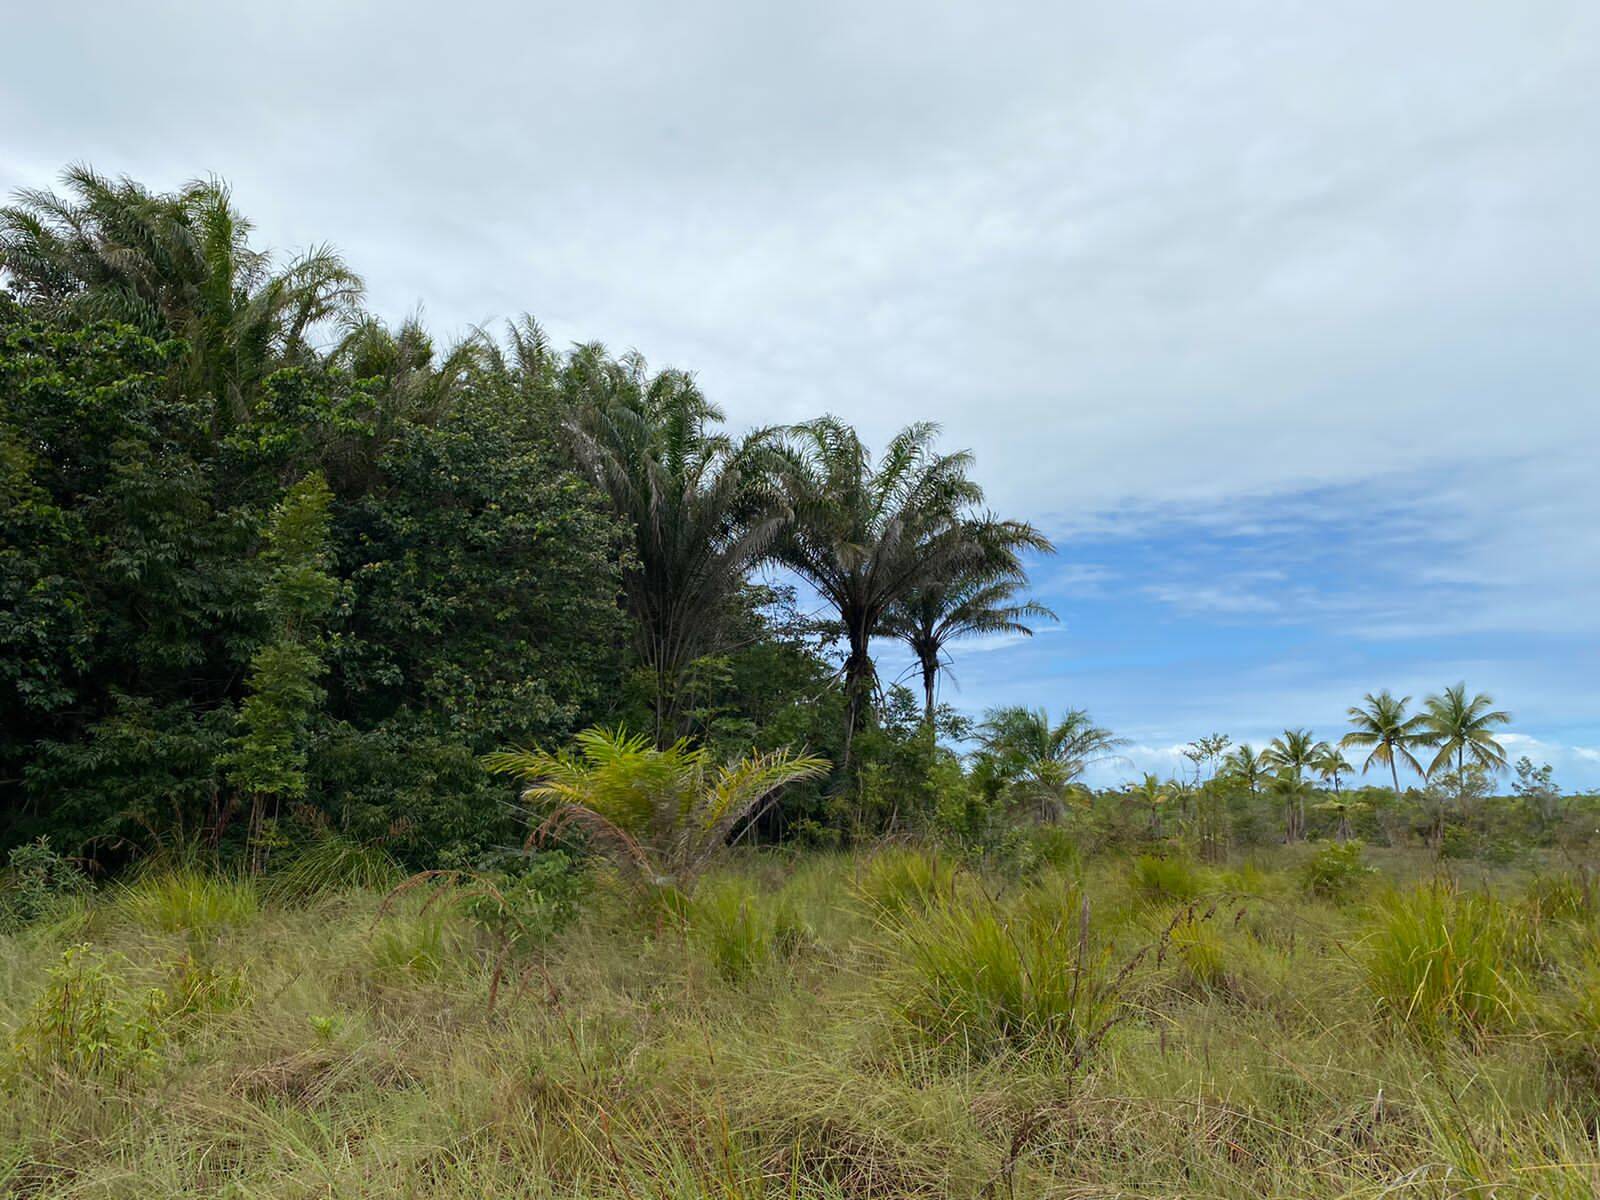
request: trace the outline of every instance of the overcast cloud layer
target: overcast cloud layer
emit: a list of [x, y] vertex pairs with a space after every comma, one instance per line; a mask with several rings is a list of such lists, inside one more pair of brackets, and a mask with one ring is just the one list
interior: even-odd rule
[[1600, 511], [1594, 468], [1600, 440], [1600, 5], [1572, 2], [966, 4], [385, 4], [167, 5], [123, 1], [8, 12], [0, 107], [0, 189], [49, 184], [70, 159], [166, 188], [207, 172], [227, 177], [267, 243], [288, 250], [331, 240], [367, 278], [373, 307], [394, 319], [420, 306], [440, 333], [530, 310], [560, 339], [597, 339], [693, 370], [740, 425], [837, 411], [877, 440], [912, 418], [941, 421], [950, 444], [972, 447], [993, 502], [1060, 537], [1063, 554], [1038, 568], [1039, 591], [1065, 624], [1029, 642], [960, 650], [949, 699], [970, 710], [1001, 701], [1083, 706], [1137, 740], [1136, 765], [1165, 769], [1171, 746], [1216, 728], [1259, 741], [1289, 723], [1337, 733], [1344, 707], [1378, 686], [1420, 693], [1464, 677], [1517, 713], [1517, 751], [1551, 760], [1568, 786], [1600, 785]]

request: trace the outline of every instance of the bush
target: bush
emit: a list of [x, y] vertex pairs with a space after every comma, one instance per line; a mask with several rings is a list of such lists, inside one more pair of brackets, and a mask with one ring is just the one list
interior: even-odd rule
[[1097, 1046], [1121, 1011], [1120, 987], [1127, 972], [1112, 974], [1106, 954], [1090, 944], [1088, 906], [1030, 904], [1008, 913], [989, 901], [947, 901], [906, 920], [893, 935], [894, 968], [890, 976], [895, 1013], [906, 1026], [932, 1044], [986, 1054], [1006, 1047], [1023, 1048], [1045, 1042], [1066, 1051], [1077, 1065]]
[[855, 881], [854, 894], [881, 918], [895, 922], [907, 915], [953, 898], [956, 890], [957, 865], [935, 852], [906, 847], [885, 847], [869, 859]]
[[12, 1050], [14, 1067], [27, 1071], [58, 1070], [74, 1076], [122, 1079], [145, 1074], [159, 1062], [158, 1051], [164, 1040], [162, 1024], [169, 998], [159, 989], [136, 991], [88, 944], [68, 948], [15, 1035]]
[[19, 929], [55, 911], [63, 902], [88, 891], [88, 880], [75, 864], [54, 851], [44, 836], [36, 841], [17, 846], [10, 852], [7, 868], [0, 880], [0, 931]]
[[1321, 847], [1306, 861], [1301, 870], [1302, 883], [1308, 894], [1337, 901], [1346, 900], [1355, 892], [1364, 878], [1373, 873], [1373, 869], [1364, 863], [1362, 842], [1352, 841], [1345, 843], [1330, 843]]
[[1380, 1014], [1424, 1041], [1458, 1034], [1475, 1039], [1510, 1024], [1522, 1011], [1524, 1002], [1523, 981], [1517, 964], [1526, 952], [1509, 911], [1488, 894], [1462, 894], [1449, 885], [1434, 883], [1388, 897], [1377, 908], [1376, 925], [1366, 944], [1366, 979]]
[[1199, 868], [1189, 860], [1180, 856], [1146, 854], [1134, 859], [1131, 870], [1131, 880], [1136, 892], [1148, 900], [1189, 901], [1199, 896], [1204, 889], [1204, 878]]

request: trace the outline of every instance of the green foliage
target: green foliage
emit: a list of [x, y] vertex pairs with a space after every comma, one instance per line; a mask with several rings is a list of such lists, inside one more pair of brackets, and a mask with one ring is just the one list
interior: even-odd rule
[[853, 886], [854, 894], [882, 919], [892, 922], [953, 899], [957, 891], [958, 864], [934, 851], [914, 847], [890, 846], [878, 851], [863, 864]]
[[243, 924], [259, 910], [259, 894], [254, 880], [244, 877], [228, 876], [189, 865], [171, 869], [157, 869], [123, 886], [117, 899], [117, 907], [141, 926], [164, 932], [183, 932], [200, 937]]
[[53, 851], [47, 838], [41, 837], [36, 841], [13, 848], [9, 855], [7, 868], [0, 876], [0, 933], [20, 928], [53, 913], [66, 901], [84, 894], [88, 889], [88, 881], [77, 865]]
[[169, 999], [161, 989], [138, 990], [128, 985], [109, 959], [87, 944], [68, 947], [15, 1034], [12, 1045], [12, 1066], [23, 1071], [61, 1071], [73, 1076], [123, 1079], [147, 1075], [159, 1064], [159, 1050], [166, 1039], [163, 1027]]
[[355, 889], [388, 891], [400, 880], [400, 869], [394, 859], [380, 847], [360, 843], [338, 833], [325, 833], [302, 846], [286, 864], [274, 872], [264, 885], [265, 895], [275, 902], [302, 902], [323, 894]]
[[688, 910], [689, 931], [718, 972], [731, 983], [746, 980], [774, 962], [788, 957], [811, 940], [811, 932], [782, 894], [765, 894], [738, 877], [728, 877], [698, 890]]
[[370, 943], [372, 969], [381, 977], [391, 978], [408, 976], [423, 980], [437, 980], [460, 951], [460, 940], [449, 911], [438, 906], [419, 913], [405, 913], [392, 916], [374, 930]]
[[821, 777], [828, 765], [825, 760], [788, 750], [754, 751], [724, 764], [715, 763], [709, 750], [680, 741], [660, 750], [642, 736], [629, 737], [623, 730], [590, 729], [578, 735], [575, 750], [552, 754], [536, 751], [502, 751], [485, 758], [489, 769], [518, 777], [525, 784], [523, 796], [544, 819], [541, 830], [548, 835], [571, 826], [587, 831], [630, 874], [652, 889], [691, 893], [699, 876], [739, 830], [788, 783]]
[[1130, 869], [1130, 880], [1137, 894], [1148, 901], [1187, 901], [1195, 899], [1205, 890], [1206, 881], [1201, 869], [1189, 859], [1180, 855], [1143, 854], [1134, 859]]
[[1366, 982], [1381, 1015], [1426, 1042], [1457, 1035], [1475, 1039], [1514, 1023], [1525, 1008], [1524, 982], [1518, 963], [1518, 935], [1511, 912], [1491, 895], [1465, 892], [1437, 882], [1388, 896], [1376, 907], [1373, 929], [1365, 944]]
[[1106, 953], [1091, 943], [1088, 906], [1071, 894], [1050, 905], [1024, 905], [1010, 912], [987, 900], [942, 902], [893, 926], [890, 990], [895, 1015], [920, 1037], [940, 1047], [984, 1056], [1008, 1046], [1023, 1049], [1043, 1044], [1065, 1053], [1070, 1063], [1081, 1062], [1099, 1043], [1121, 1010], [1124, 973], [1110, 971]]
[[1373, 873], [1373, 869], [1365, 863], [1363, 844], [1353, 841], [1344, 843], [1330, 843], [1322, 846], [1306, 860], [1301, 872], [1303, 886], [1308, 893], [1324, 898], [1339, 901], [1347, 900], [1355, 893], [1364, 879]]
[[272, 638], [252, 655], [240, 717], [241, 732], [226, 760], [229, 782], [252, 799], [250, 834], [260, 863], [267, 801], [275, 814], [282, 800], [299, 800], [306, 794], [307, 733], [324, 694], [317, 681], [323, 672], [321, 625], [340, 588], [329, 571], [328, 538], [330, 491], [320, 474], [310, 474], [293, 486], [273, 511], [267, 530], [263, 559], [265, 575], [260, 604]]

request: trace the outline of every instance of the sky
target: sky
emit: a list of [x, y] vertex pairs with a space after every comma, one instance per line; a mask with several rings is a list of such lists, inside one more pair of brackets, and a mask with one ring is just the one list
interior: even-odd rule
[[1462, 679], [1515, 714], [1507, 749], [1552, 763], [1565, 787], [1600, 787], [1600, 52], [1600, 8], [1590, 0], [1260, 2], [678, 3], [282, 3], [251, 5], [88, 1], [8, 12], [0, 102], [0, 190], [49, 185], [72, 160], [168, 189], [209, 173], [228, 179], [264, 244], [285, 252], [332, 242], [366, 278], [371, 307], [392, 320], [418, 310], [442, 339], [528, 311], [559, 341], [598, 341], [692, 371], [737, 427], [838, 413], [877, 445], [910, 420], [938, 421], [946, 447], [972, 449], [991, 504], [1050, 533], [1060, 552], [1034, 566], [1035, 593], [1062, 618], [1033, 637], [957, 646], [943, 698], [972, 714], [999, 703], [1085, 708], [1133, 742], [1126, 761], [1097, 767], [1095, 783], [1177, 766], [1176, 746], [1214, 730], [1260, 744], [1287, 726], [1341, 734], [1346, 707], [1382, 687], [1419, 697]]

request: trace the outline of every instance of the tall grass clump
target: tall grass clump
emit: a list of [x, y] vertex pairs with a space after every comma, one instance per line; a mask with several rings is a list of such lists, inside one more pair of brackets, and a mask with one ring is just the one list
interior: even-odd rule
[[1025, 1048], [1047, 1043], [1064, 1050], [1076, 1065], [1096, 1046], [1120, 1015], [1120, 987], [1128, 972], [1111, 972], [1108, 954], [1092, 944], [1088, 903], [1066, 904], [1053, 909], [1034, 904], [1011, 911], [982, 899], [948, 901], [904, 921], [891, 931], [894, 965], [889, 977], [895, 1015], [904, 1025], [932, 1044], [984, 1055], [1006, 1047]]
[[1381, 1015], [1426, 1042], [1457, 1035], [1475, 1039], [1512, 1022], [1524, 1008], [1523, 980], [1517, 964], [1522, 952], [1511, 912], [1490, 894], [1464, 893], [1439, 881], [1386, 897], [1376, 908], [1373, 928], [1365, 944], [1366, 981]]
[[697, 892], [688, 911], [689, 932], [721, 976], [733, 983], [748, 979], [777, 960], [789, 957], [809, 939], [809, 931], [782, 895], [767, 895], [737, 876], [708, 883]]
[[1201, 869], [1188, 858], [1177, 855], [1161, 855], [1145, 854], [1137, 857], [1132, 864], [1130, 874], [1134, 891], [1148, 901], [1190, 901], [1201, 895], [1205, 887], [1205, 879]]
[[248, 877], [221, 875], [196, 866], [186, 865], [146, 874], [124, 889], [118, 900], [118, 907], [139, 925], [163, 932], [185, 932], [196, 935], [203, 935], [248, 922], [259, 910], [259, 895], [254, 881]]
[[936, 851], [904, 846], [889, 846], [878, 851], [862, 866], [854, 885], [854, 893], [876, 916], [893, 920], [950, 901], [956, 894], [958, 865], [953, 861], [943, 857]]
[[286, 866], [273, 874], [264, 886], [268, 899], [276, 903], [302, 902], [319, 895], [349, 890], [389, 891], [400, 881], [402, 872], [394, 859], [380, 847], [361, 843], [337, 833], [328, 833], [303, 847]]

